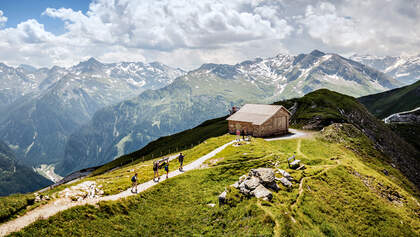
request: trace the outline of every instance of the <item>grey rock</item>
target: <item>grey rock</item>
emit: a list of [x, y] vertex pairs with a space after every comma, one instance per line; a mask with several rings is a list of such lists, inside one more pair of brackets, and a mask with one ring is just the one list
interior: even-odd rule
[[260, 185], [260, 180], [256, 177], [251, 177], [251, 179], [249, 179], [243, 182], [246, 188], [250, 190], [254, 190], [258, 186]]
[[239, 179], [239, 181], [238, 179], [239, 184], [246, 180], [247, 178], [247, 176], [246, 175], [242, 175]]
[[219, 200], [219, 205], [227, 204], [226, 203], [226, 201], [227, 191], [225, 191], [221, 193], [218, 198]]
[[300, 160], [295, 160], [289, 164], [290, 168], [295, 169], [299, 167], [300, 165]]
[[284, 186], [289, 188], [292, 187], [292, 184], [287, 178], [283, 177], [279, 179], [281, 180], [280, 181]]
[[264, 185], [266, 183], [271, 183], [275, 181], [275, 174], [273, 169], [269, 168], [259, 168], [257, 169], [252, 169], [250, 172], [251, 175], [252, 173], [252, 176], [258, 177]]
[[286, 171], [281, 169], [278, 169], [279, 173], [284, 177], [288, 179], [290, 181], [294, 180], [293, 179], [290, 174]]
[[273, 183], [268, 183], [264, 185], [265, 187], [273, 190], [277, 192], [277, 191], [281, 190], [280, 189], [276, 182], [271, 182]]
[[251, 192], [252, 196], [253, 195], [257, 198], [261, 198], [268, 201], [272, 199], [272, 194], [268, 189], [261, 185], [259, 185], [256, 189]]

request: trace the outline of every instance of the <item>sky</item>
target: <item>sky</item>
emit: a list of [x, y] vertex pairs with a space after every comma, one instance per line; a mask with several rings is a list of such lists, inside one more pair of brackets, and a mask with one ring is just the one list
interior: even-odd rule
[[198, 67], [204, 63], [221, 63], [232, 64], [258, 57], [270, 57], [280, 54], [291, 54], [308, 53], [314, 49], [349, 56], [353, 54], [366, 54], [382, 56], [420, 55], [420, 0], [237, 0], [73, 0], [0, 0], [0, 61], [12, 66], [27, 64], [39, 67], [63, 66], [67, 67], [92, 57], [104, 62], [138, 61], [147, 62], [158, 61], [172, 66], [190, 70]]

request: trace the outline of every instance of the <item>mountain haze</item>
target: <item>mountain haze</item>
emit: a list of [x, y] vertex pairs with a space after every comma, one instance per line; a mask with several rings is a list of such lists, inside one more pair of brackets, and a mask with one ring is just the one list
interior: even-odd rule
[[31, 192], [44, 187], [52, 183], [50, 181], [35, 172], [30, 168], [25, 166], [18, 163], [15, 156], [13, 152], [4, 142], [0, 141], [0, 196], [9, 195], [15, 193], [22, 193]]
[[[169, 84], [177, 77], [184, 74], [182, 70], [174, 69], [159, 63], [152, 63], [148, 64], [128, 62], [104, 64], [91, 57], [90, 59], [70, 68], [54, 67], [50, 69], [33, 69], [30, 74], [25, 69], [9, 67], [8, 75], [0, 74], [7, 78], [12, 71], [16, 75], [21, 75], [25, 79], [24, 75], [36, 75], [28, 86], [29, 89], [20, 92], [21, 97], [18, 97], [8, 105], [5, 116], [0, 124], [0, 137], [18, 153], [24, 163], [33, 166], [56, 163], [64, 157], [64, 146], [69, 135], [90, 119], [97, 110], [137, 95], [147, 89], [157, 89]], [[21, 70], [28, 74], [20, 74]]]

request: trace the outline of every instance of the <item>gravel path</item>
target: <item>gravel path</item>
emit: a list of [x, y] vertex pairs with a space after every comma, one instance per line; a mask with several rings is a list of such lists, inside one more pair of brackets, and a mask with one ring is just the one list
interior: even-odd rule
[[[64, 198], [58, 199], [53, 202], [30, 211], [24, 215], [15, 219], [0, 225], [0, 236], [4, 236], [20, 230], [34, 222], [40, 219], [45, 219], [54, 215], [60, 212], [76, 206], [79, 206], [89, 204], [93, 205], [101, 201], [116, 200], [137, 194], [131, 192], [131, 188], [127, 189], [127, 190], [117, 194], [94, 199], [86, 199], [82, 201], [75, 202]], [[185, 172], [199, 168], [203, 162], [212, 157], [236, 141], [232, 141], [219, 147], [189, 164], [184, 166], [183, 172], [177, 170], [169, 173], [169, 178], [177, 176]], [[142, 192], [159, 183], [153, 180], [137, 185], [138, 193]], [[166, 174], [160, 176], [160, 182], [166, 180]], [[171, 160], [176, 159], [178, 155], [174, 155], [169, 158]]]

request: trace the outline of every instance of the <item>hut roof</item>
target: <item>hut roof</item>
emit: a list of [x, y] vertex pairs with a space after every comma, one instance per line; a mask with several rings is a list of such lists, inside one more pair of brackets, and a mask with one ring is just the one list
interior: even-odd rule
[[249, 122], [255, 125], [260, 125], [262, 124], [269, 119], [276, 113], [280, 110], [284, 110], [286, 112], [290, 115], [291, 115], [289, 111], [287, 109], [280, 105], [275, 105], [255, 104], [246, 104], [238, 111], [234, 114], [227, 118], [227, 120], [235, 121], [248, 122]]

